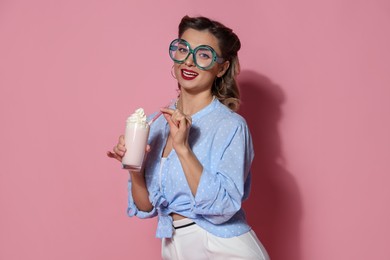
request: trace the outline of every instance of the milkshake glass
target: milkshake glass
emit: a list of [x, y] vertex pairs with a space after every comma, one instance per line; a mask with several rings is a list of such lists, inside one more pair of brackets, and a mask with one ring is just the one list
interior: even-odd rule
[[145, 155], [145, 153], [149, 132], [149, 124], [147, 123], [145, 114], [143, 109], [139, 108], [128, 118], [126, 122], [125, 137], [125, 142], [126, 152], [122, 160], [123, 169], [126, 169], [134, 171], [140, 171], [142, 167]]

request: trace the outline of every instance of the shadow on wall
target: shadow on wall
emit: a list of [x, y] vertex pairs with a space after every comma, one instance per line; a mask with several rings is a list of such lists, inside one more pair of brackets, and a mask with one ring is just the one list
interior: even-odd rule
[[249, 126], [252, 135], [255, 152], [255, 157], [252, 166], [252, 185], [249, 200], [244, 203], [244, 208], [247, 214], [248, 221], [267, 250], [272, 260], [300, 260], [300, 238], [301, 202], [298, 188], [293, 176], [285, 169], [280, 136], [278, 130], [278, 124], [282, 117], [281, 107], [285, 99], [284, 94], [280, 87], [271, 82], [268, 78], [253, 71], [242, 71], [238, 78], [242, 101], [239, 113], [244, 116]]

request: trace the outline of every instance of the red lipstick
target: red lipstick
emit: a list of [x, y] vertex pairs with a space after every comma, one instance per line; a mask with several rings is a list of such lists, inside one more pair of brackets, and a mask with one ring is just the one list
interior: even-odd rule
[[183, 79], [187, 80], [191, 80], [195, 79], [198, 75], [199, 74], [191, 70], [183, 69], [181, 71], [181, 75]]

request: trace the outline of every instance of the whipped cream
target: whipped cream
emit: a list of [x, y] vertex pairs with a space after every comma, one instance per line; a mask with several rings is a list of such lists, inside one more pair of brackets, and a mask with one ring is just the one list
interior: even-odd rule
[[147, 124], [146, 116], [143, 108], [139, 108], [125, 121], [128, 123], [133, 123], [142, 124], [146, 126]]

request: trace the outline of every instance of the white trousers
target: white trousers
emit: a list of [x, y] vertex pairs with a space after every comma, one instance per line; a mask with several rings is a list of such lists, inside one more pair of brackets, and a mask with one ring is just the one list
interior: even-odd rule
[[[165, 260], [219, 260], [248, 259], [253, 260], [268, 260], [270, 259], [266, 251], [253, 230], [239, 236], [230, 238], [224, 238], [218, 237], [208, 232], [195, 224], [181, 228], [175, 229], [174, 233], [172, 238], [162, 238], [162, 258]], [[174, 226], [177, 227], [187, 225], [193, 221], [189, 219], [181, 219], [183, 220], [174, 221]]]

